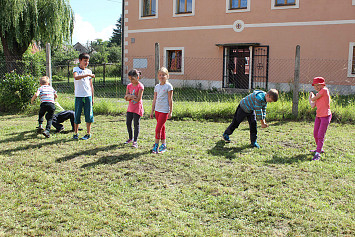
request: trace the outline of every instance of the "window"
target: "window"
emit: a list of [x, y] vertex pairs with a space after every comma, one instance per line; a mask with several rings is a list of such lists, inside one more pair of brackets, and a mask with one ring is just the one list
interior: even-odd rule
[[183, 74], [184, 72], [184, 52], [183, 48], [165, 48], [165, 57], [166, 61], [165, 62], [165, 66], [168, 70], [170, 73], [177, 74]]
[[355, 77], [355, 42], [351, 42], [349, 46], [349, 52], [348, 69], [348, 77]]
[[299, 0], [271, 0], [271, 8], [274, 9], [284, 9], [295, 8], [299, 8]]
[[228, 9], [243, 9], [247, 8], [247, 6], [248, 0], [230, 0], [230, 6], [229, 6], [230, 8]]
[[157, 18], [158, 6], [158, 0], [141, 0], [139, 1], [140, 7], [140, 19], [148, 19]]
[[193, 16], [195, 11], [195, 0], [174, 0], [173, 13], [174, 17], [185, 16]]
[[226, 13], [241, 12], [251, 11], [250, 10], [250, 0], [226, 0]]

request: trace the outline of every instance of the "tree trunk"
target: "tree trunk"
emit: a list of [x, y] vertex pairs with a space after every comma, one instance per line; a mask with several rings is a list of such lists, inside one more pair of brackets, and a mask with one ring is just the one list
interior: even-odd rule
[[24, 64], [22, 61], [22, 57], [25, 51], [27, 50], [28, 46], [22, 46], [15, 42], [9, 47], [8, 43], [6, 39], [6, 33], [5, 36], [1, 36], [1, 41], [2, 43], [6, 66], [7, 72], [10, 72], [16, 69], [17, 73], [22, 74], [25, 68], [24, 69]]

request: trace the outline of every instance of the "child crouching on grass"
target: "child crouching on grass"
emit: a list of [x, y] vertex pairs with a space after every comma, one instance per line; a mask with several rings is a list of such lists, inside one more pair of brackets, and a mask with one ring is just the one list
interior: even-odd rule
[[317, 108], [313, 134], [317, 146], [315, 150], [311, 150], [311, 152], [316, 152], [312, 160], [321, 160], [321, 155], [324, 151], [323, 150], [324, 140], [327, 129], [332, 117], [332, 114], [330, 108], [330, 94], [328, 89], [325, 84], [325, 81], [323, 77], [314, 77], [312, 85], [318, 93], [314, 97], [314, 95], [311, 91], [310, 96], [310, 101], [315, 102], [315, 105]]
[[[126, 118], [126, 122], [129, 138], [124, 144], [128, 144], [132, 142], [132, 146], [136, 148], [138, 147], [137, 141], [139, 133], [140, 125], [140, 119], [143, 115], [144, 111], [142, 100], [143, 93], [144, 89], [144, 85], [138, 81], [140, 77], [141, 72], [135, 69], [133, 69], [128, 73], [128, 77], [131, 83], [127, 85], [126, 92], [124, 99], [129, 102]], [[132, 130], [132, 120], [134, 123], [134, 135], [133, 137]]]
[[[152, 105], [152, 110], [150, 116], [151, 120], [155, 116], [157, 123], [155, 131], [155, 143], [153, 147], [152, 153], [162, 153], [167, 151], [166, 140], [165, 125], [166, 121], [172, 117], [173, 107], [173, 86], [168, 82], [169, 74], [168, 70], [165, 67], [161, 67], [158, 73], [158, 76], [160, 83], [155, 86], [154, 91], [154, 97]], [[161, 141], [161, 145], [159, 148], [159, 141]]]
[[238, 107], [237, 108], [232, 122], [223, 134], [223, 139], [227, 142], [231, 141], [229, 137], [244, 119], [246, 117], [249, 123], [250, 135], [251, 146], [257, 148], [261, 148], [257, 142], [257, 118], [261, 123], [261, 127], [264, 128], [268, 127], [268, 125], [265, 121], [266, 115], [266, 108], [268, 102], [276, 102], [278, 99], [278, 91], [275, 89], [270, 89], [267, 93], [260, 90], [256, 90], [251, 94], [242, 99]]
[[[55, 112], [55, 100], [57, 97], [57, 92], [50, 85], [49, 80], [50, 79], [46, 76], [40, 78], [40, 84], [41, 86], [34, 95], [31, 100], [32, 105], [36, 99], [39, 95], [41, 104], [40, 105], [39, 116], [38, 120], [39, 124], [38, 129], [38, 133], [42, 133], [46, 138], [50, 138], [50, 129], [52, 125], [54, 112]], [[42, 125], [44, 119], [43, 118], [45, 115], [47, 122], [46, 128], [44, 129]]]

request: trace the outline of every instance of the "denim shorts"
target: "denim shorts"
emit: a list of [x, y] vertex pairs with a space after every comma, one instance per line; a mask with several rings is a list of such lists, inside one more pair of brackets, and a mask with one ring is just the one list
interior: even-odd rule
[[81, 113], [83, 108], [84, 108], [85, 122], [88, 123], [93, 123], [94, 121], [93, 110], [92, 101], [92, 97], [90, 96], [88, 97], [75, 97], [75, 114], [74, 123], [76, 124], [80, 124], [81, 122]]

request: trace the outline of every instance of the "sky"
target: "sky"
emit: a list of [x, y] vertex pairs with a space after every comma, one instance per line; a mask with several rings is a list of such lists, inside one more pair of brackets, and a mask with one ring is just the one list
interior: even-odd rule
[[85, 44], [96, 39], [109, 40], [112, 35], [113, 29], [115, 29], [117, 21], [121, 15], [122, 11], [122, 0], [70, 0], [70, 4], [74, 12], [75, 16], [74, 30], [73, 34], [72, 43], [73, 45], [78, 42]]

